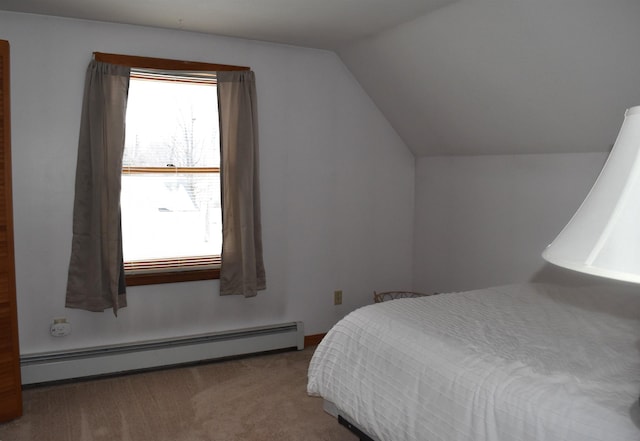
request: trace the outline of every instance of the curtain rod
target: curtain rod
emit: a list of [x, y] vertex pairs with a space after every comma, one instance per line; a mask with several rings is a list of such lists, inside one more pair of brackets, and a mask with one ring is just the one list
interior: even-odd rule
[[95, 60], [97, 61], [126, 66], [134, 68], [142, 68], [180, 71], [178, 70], [199, 71], [247, 71], [252, 69], [250, 67], [219, 64], [215, 64], [200, 62], [183, 61], [167, 59], [126, 55], [103, 53], [94, 51], [93, 55]]

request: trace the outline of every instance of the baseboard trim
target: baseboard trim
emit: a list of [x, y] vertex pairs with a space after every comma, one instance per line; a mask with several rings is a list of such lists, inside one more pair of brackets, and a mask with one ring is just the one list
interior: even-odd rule
[[295, 347], [298, 351], [304, 349], [304, 329], [302, 321], [279, 324], [163, 339], [142, 341], [74, 350], [30, 354], [21, 356], [21, 373], [23, 385], [34, 384], [139, 371], [154, 368], [174, 366], [284, 349]]
[[327, 333], [322, 333], [320, 334], [308, 335], [304, 337], [304, 345], [305, 347], [318, 345], [322, 340], [326, 334]]

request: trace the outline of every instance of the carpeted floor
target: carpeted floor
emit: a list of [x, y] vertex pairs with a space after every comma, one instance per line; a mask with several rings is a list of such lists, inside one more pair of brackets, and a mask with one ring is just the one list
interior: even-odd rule
[[304, 350], [251, 357], [202, 365], [164, 370], [89, 381], [28, 389], [23, 392], [24, 414], [20, 419], [0, 425], [0, 441], [6, 441], [237, 441], [353, 441], [358, 439], [322, 410], [322, 399], [306, 396], [307, 369], [314, 347]]

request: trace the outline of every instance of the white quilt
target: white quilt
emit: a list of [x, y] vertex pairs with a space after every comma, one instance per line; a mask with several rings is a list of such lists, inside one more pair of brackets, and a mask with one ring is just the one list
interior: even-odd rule
[[308, 392], [331, 401], [360, 428], [382, 441], [640, 441], [640, 293], [610, 292], [611, 288], [570, 289], [547, 285], [526, 284], [411, 299], [400, 299], [364, 307], [348, 315], [329, 332], [315, 351], [308, 373]]

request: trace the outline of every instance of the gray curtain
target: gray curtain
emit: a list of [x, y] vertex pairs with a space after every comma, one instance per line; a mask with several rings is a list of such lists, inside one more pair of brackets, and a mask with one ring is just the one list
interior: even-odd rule
[[222, 71], [217, 73], [221, 152], [221, 181], [223, 228], [223, 239], [220, 278], [220, 295], [243, 295], [247, 297], [255, 296], [257, 291], [266, 289], [266, 281], [262, 249], [259, 182], [258, 135], [255, 77], [253, 71]]
[[100, 312], [111, 307], [116, 316], [118, 309], [126, 306], [126, 294], [122, 250], [122, 236], [120, 220], [120, 201], [121, 173], [124, 144], [126, 107], [128, 94], [130, 68], [93, 61], [89, 65], [86, 75], [78, 150], [73, 218], [73, 235], [66, 296], [66, 307]]

